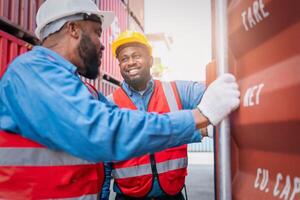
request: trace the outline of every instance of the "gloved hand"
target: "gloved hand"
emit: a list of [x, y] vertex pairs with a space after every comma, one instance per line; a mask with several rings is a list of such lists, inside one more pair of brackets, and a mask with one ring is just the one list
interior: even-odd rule
[[198, 107], [202, 114], [206, 116], [209, 120], [211, 124], [216, 125], [221, 122], [224, 118], [239, 106], [240, 102], [240, 92], [239, 92], [235, 77], [231, 74], [223, 74], [217, 78], [214, 82], [212, 82], [206, 90]]

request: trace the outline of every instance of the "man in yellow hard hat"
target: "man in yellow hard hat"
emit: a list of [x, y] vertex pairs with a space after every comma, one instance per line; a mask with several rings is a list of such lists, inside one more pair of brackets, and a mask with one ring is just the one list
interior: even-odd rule
[[[213, 117], [204, 115], [207, 113], [206, 106], [217, 106], [219, 97], [231, 99], [235, 96], [235, 86], [227, 91], [233, 93], [225, 94], [220, 88], [228, 81], [233, 80], [231, 75], [227, 74], [216, 81], [205, 91], [205, 86], [200, 83], [188, 81], [181, 81], [163, 82], [152, 78], [150, 72], [153, 63], [152, 52], [152, 48], [147, 39], [143, 34], [135, 31], [124, 31], [112, 44], [112, 52], [119, 62], [120, 71], [124, 80], [121, 86], [111, 95], [108, 98], [121, 108], [126, 108], [134, 110], [139, 110], [154, 113], [166, 113], [189, 109], [197, 108], [200, 102], [206, 102], [204, 110], [201, 106], [200, 108], [205, 118], [208, 117], [211, 123], [215, 124]], [[150, 153], [129, 160], [112, 163], [112, 175], [114, 179], [114, 191], [117, 193], [116, 200], [138, 199], [175, 200], [185, 200], [181, 191], [185, 185], [185, 177], [187, 174], [187, 145], [182, 145], [161, 151], [154, 149]], [[199, 130], [202, 136], [208, 135], [206, 126]], [[211, 100], [208, 102], [204, 101], [207, 97]], [[148, 145], [155, 141], [148, 140]], [[223, 110], [226, 106], [218, 108]]]

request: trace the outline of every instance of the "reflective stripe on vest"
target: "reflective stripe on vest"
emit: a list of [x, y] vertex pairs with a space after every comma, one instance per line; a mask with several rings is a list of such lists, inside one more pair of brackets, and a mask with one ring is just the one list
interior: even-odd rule
[[[144, 164], [146, 165], [141, 165], [132, 167], [115, 169], [112, 170], [112, 174], [114, 178], [130, 178], [139, 176], [152, 174], [151, 165], [152, 164]], [[164, 173], [169, 171], [179, 169], [188, 167], [187, 166], [187, 158], [180, 158], [178, 159], [170, 160], [163, 162], [157, 163], [156, 165], [158, 174], [163, 173]]]
[[80, 165], [95, 164], [70, 155], [63, 152], [54, 151], [44, 148], [0, 148], [0, 165], [3, 166], [57, 166], [76, 165]]
[[[91, 200], [98, 200], [104, 180], [104, 168], [103, 163], [99, 163], [89, 162], [60, 151], [51, 150], [33, 141], [16, 134], [0, 130], [0, 189], [0, 199], [42, 199]], [[89, 90], [95, 98], [98, 98], [97, 91], [93, 88]]]
[[179, 110], [178, 105], [176, 101], [175, 94], [174, 96], [173, 90], [170, 84], [171, 83], [165, 82], [161, 82], [162, 84], [163, 89], [166, 97], [167, 98], [167, 102], [169, 106], [169, 108], [171, 112], [176, 111], [178, 111]]
[[104, 173], [103, 164], [99, 163], [94, 163], [83, 160], [59, 151], [53, 151], [39, 145], [34, 142], [22, 137], [21, 135], [10, 133], [0, 130], [0, 172], [1, 176], [0, 183], [0, 199], [80, 199], [97, 199], [101, 191], [102, 183], [103, 185]]

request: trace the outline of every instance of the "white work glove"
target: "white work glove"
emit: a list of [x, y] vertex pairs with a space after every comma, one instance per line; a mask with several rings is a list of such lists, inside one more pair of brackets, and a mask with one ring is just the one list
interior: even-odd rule
[[214, 82], [212, 82], [206, 90], [198, 107], [202, 114], [206, 116], [209, 120], [211, 124], [216, 125], [221, 122], [224, 118], [239, 106], [240, 102], [240, 92], [239, 92], [235, 77], [231, 74], [223, 74], [217, 78]]

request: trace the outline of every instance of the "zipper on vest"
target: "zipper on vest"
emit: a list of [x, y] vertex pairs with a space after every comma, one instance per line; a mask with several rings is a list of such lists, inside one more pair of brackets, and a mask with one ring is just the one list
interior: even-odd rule
[[152, 174], [155, 176], [153, 177], [158, 177], [158, 174], [156, 164], [155, 158], [154, 154], [150, 154], [150, 159]]

